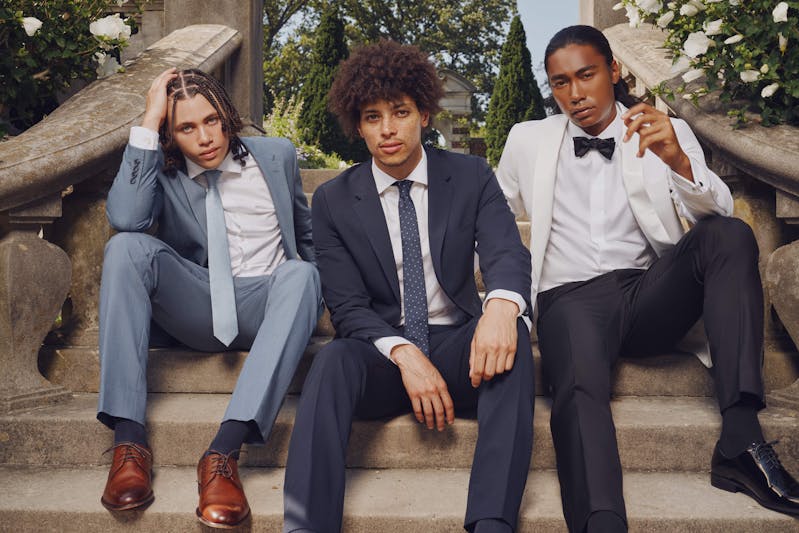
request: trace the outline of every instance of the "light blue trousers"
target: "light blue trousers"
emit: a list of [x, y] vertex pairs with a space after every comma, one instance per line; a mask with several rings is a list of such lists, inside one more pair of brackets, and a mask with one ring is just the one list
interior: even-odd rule
[[239, 334], [228, 349], [213, 337], [208, 270], [180, 256], [169, 246], [155, 237], [141, 233], [119, 233], [106, 244], [100, 293], [99, 336], [101, 372], [98, 419], [112, 428], [116, 417], [126, 418], [144, 424], [147, 394], [146, 374], [151, 320], [180, 342], [196, 350], [209, 352], [236, 349], [250, 349], [242, 369], [223, 420], [255, 421], [261, 435], [250, 435], [246, 442], [263, 443], [268, 436], [287, 389], [321, 312], [321, 285], [317, 269], [311, 263], [291, 259], [279, 266], [271, 275], [234, 278]]

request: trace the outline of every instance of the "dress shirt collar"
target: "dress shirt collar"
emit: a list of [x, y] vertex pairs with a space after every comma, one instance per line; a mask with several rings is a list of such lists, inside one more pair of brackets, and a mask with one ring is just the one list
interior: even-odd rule
[[[229, 152], [216, 169], [225, 172], [229, 172], [239, 174], [241, 174], [244, 167], [237, 161], [233, 159], [232, 151], [227, 151]], [[210, 169], [205, 169], [184, 156], [186, 164], [187, 174], [190, 179], [195, 179], [204, 172]]]
[[[371, 166], [378, 194], [381, 195], [398, 180], [397, 180], [379, 168], [373, 158]], [[427, 158], [425, 150], [422, 150], [422, 157], [417, 165], [405, 179], [423, 184], [426, 187], [428, 183]]]
[[620, 146], [624, 127], [621, 116], [627, 109], [618, 102], [616, 102], [616, 116], [612, 122], [598, 135], [594, 136], [589, 134], [571, 121], [568, 121], [567, 128], [567, 137], [571, 145], [571, 138], [581, 136], [591, 138], [615, 138], [617, 150]]

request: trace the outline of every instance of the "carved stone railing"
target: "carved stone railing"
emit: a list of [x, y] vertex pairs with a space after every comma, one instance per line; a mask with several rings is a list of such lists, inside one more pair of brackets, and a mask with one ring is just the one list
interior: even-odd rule
[[[69, 397], [68, 391], [45, 380], [38, 371], [37, 358], [42, 341], [59, 315], [68, 293], [73, 300], [96, 301], [99, 283], [81, 284], [86, 275], [75, 275], [80, 269], [96, 271], [102, 262], [84, 258], [101, 256], [108, 234], [107, 224], [83, 224], [94, 231], [74, 231], [87, 219], [103, 211], [100, 199], [105, 197], [102, 185], [119, 165], [130, 127], [138, 123], [145, 106], [146, 91], [155, 75], [170, 67], [184, 68], [195, 67], [217, 74], [224, 81], [227, 62], [241, 44], [241, 35], [227, 26], [209, 25], [190, 26], [174, 32], [157, 42], [126, 66], [126, 71], [92, 83], [67, 101], [44, 120], [20, 135], [0, 144], [0, 365], [5, 375], [0, 382], [0, 412], [54, 402]], [[84, 331], [96, 324], [96, 316], [80, 316], [80, 312], [71, 319], [86, 322], [73, 330]], [[58, 230], [62, 216], [68, 216], [72, 231]], [[63, 214], [62, 199], [74, 190], [88, 193], [65, 198]]]
[[[799, 212], [799, 129], [789, 126], [765, 128], [756, 124], [735, 130], [718, 99], [712, 94], [700, 99], [698, 107], [680, 96], [666, 100], [655, 98], [656, 107], [669, 111], [688, 123], [708, 153], [709, 164], [732, 188], [735, 201], [735, 215], [743, 219], [752, 226], [760, 248], [760, 264], [766, 300], [766, 350], [789, 350], [795, 353], [799, 340]], [[604, 29], [624, 76], [631, 82], [633, 94], [640, 97], [663, 82], [674, 92], [681, 84], [681, 78], [671, 71], [671, 60], [662, 46], [666, 34], [653, 27], [630, 28], [626, 23]], [[770, 404], [799, 409], [799, 379], [792, 386], [770, 393]], [[794, 373], [799, 372], [799, 356], [794, 355]], [[776, 320], [770, 311], [772, 306], [778, 315]], [[793, 345], [785, 337], [786, 332], [793, 341]]]

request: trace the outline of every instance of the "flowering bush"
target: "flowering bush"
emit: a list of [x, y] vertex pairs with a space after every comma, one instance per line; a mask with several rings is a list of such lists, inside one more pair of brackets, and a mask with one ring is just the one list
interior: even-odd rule
[[[667, 31], [665, 46], [674, 56], [674, 71], [682, 73], [684, 97], [695, 99], [719, 88], [720, 100], [730, 106], [729, 114], [740, 124], [746, 121], [746, 111], [759, 110], [763, 126], [781, 123], [799, 124], [799, 16], [799, 1], [753, 0], [679, 0], [668, 2], [657, 0], [620, 0], [615, 9], [626, 9], [631, 27], [645, 21]], [[705, 86], [692, 89], [685, 85], [704, 76], [706, 80]]]
[[127, 45], [134, 24], [132, 20], [124, 20], [117, 14], [107, 16], [113, 8], [128, 0], [4, 0], [0, 6], [0, 69], [0, 140], [8, 130], [22, 131], [37, 122], [58, 105], [57, 96], [78, 80], [106, 76], [119, 70], [118, 52]]

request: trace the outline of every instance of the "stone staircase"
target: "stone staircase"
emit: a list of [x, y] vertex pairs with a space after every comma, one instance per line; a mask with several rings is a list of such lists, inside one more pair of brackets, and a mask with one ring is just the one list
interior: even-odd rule
[[[72, 401], [0, 416], [0, 532], [207, 531], [196, 519], [195, 466], [216, 430], [247, 352], [202, 354], [181, 348], [155, 348], [150, 351], [148, 426], [155, 462], [155, 502], [145, 511], [113, 516], [99, 504], [110, 457], [101, 453], [112, 444], [112, 433], [95, 420], [99, 369], [96, 343], [88, 346], [44, 346], [38, 362], [43, 375], [75, 392]], [[764, 510], [747, 497], [716, 490], [709, 485], [709, 461], [720, 427], [710, 374], [693, 356], [675, 353], [639, 360], [622, 360], [616, 370], [613, 409], [625, 481], [625, 491], [631, 532], [799, 532], [799, 520]], [[472, 453], [477, 431], [473, 413], [460, 412], [455, 424], [441, 433], [427, 431], [408, 414], [384, 421], [357, 421], [353, 427], [347, 461], [349, 465], [344, 532], [461, 532]], [[311, 340], [266, 447], [250, 447], [242, 457], [242, 476], [254, 516], [243, 530], [277, 532], [282, 526], [282, 490], [287, 449], [302, 381], [315, 354], [331, 337], [333, 330], [325, 314]], [[565, 532], [549, 425], [550, 402], [541, 380], [540, 359], [533, 335], [537, 390], [533, 460], [520, 517], [520, 532]], [[767, 438], [781, 438], [777, 449], [789, 470], [799, 473], [799, 414], [771, 407], [760, 415]], [[768, 344], [765, 356], [766, 390], [784, 388], [799, 377], [799, 359], [793, 351]], [[337, 171], [304, 180], [308, 194]], [[519, 221], [520, 232], [528, 235], [529, 223]]]

